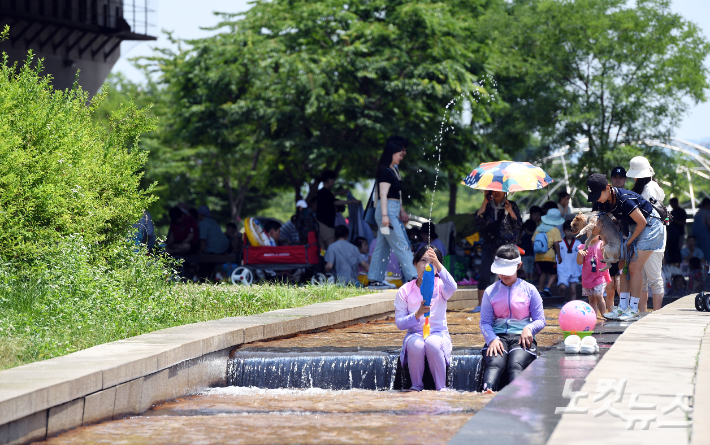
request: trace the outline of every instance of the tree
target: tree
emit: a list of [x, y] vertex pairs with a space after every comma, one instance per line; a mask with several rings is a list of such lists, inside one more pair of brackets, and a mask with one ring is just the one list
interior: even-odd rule
[[623, 146], [632, 146], [645, 139], [668, 139], [691, 103], [705, 101], [708, 87], [708, 70], [704, 65], [710, 46], [695, 25], [670, 12], [669, 0], [638, 0], [630, 3], [625, 0], [518, 0], [503, 8], [491, 11], [486, 23], [496, 47], [488, 62], [507, 75], [526, 79], [521, 86], [525, 100], [520, 111], [543, 115], [539, 131], [549, 155], [550, 147], [569, 145], [573, 150], [579, 148], [578, 139], [587, 138], [589, 149], [580, 153], [579, 164], [591, 171], [608, 172], [615, 164], [614, 151]]
[[[442, 168], [459, 172], [490, 152], [491, 147], [480, 143], [476, 125], [463, 124], [456, 118], [446, 125], [454, 128], [456, 137], [435, 143], [447, 101], [462, 94], [468, 99], [475, 124], [483, 123], [497, 102], [488, 85], [480, 81], [486, 72], [480, 62], [480, 49], [474, 31], [484, 9], [495, 0], [458, 1], [443, 3], [374, 0], [370, 2], [276, 0], [256, 2], [246, 14], [228, 15], [218, 27], [227, 29], [214, 37], [190, 41], [190, 48], [173, 53], [165, 52], [150, 59], [174, 106], [167, 115], [168, 127], [174, 138], [192, 147], [200, 147], [203, 165], [212, 165], [210, 181], [228, 194], [233, 218], [238, 218], [252, 187], [262, 191], [291, 189], [298, 198], [305, 182], [314, 190], [318, 185], [317, 177], [323, 169], [337, 170], [346, 181], [372, 177], [381, 148], [388, 135], [401, 134], [413, 141], [405, 165], [410, 186], [405, 201], [420, 200], [425, 196], [422, 181], [432, 182], [436, 172], [432, 154], [444, 144]], [[449, 112], [450, 117], [460, 116], [463, 105], [461, 100]]]

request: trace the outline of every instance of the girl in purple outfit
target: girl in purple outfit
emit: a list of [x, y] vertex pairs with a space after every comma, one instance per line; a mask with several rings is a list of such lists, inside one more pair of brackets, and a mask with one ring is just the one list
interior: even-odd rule
[[481, 306], [480, 329], [487, 343], [482, 351], [485, 370], [483, 377], [483, 390], [487, 392], [498, 391], [501, 377], [505, 371], [508, 377], [508, 383], [512, 382], [537, 356], [536, 342], [534, 336], [546, 326], [542, 300], [535, 286], [517, 277], [517, 272], [522, 263], [519, 250], [514, 244], [508, 244], [497, 249], [490, 272], [497, 274], [500, 280], [486, 289]]
[[[457, 289], [456, 282], [442, 264], [442, 254], [436, 247], [424, 246], [414, 255], [414, 263], [419, 277], [403, 285], [398, 291], [395, 301], [395, 310], [396, 326], [402, 330], [408, 330], [404, 339], [400, 359], [403, 366], [409, 362], [409, 371], [412, 384], [411, 390], [421, 391], [424, 387], [422, 382], [425, 366], [425, 356], [437, 390], [446, 390], [446, 366], [450, 364], [452, 344], [448, 331], [446, 318], [447, 302]], [[437, 274], [434, 283], [434, 292], [430, 306], [425, 306], [420, 290], [423, 275], [426, 265], [431, 263]], [[431, 335], [425, 340], [422, 335], [426, 312], [430, 312], [429, 322], [431, 329]]]

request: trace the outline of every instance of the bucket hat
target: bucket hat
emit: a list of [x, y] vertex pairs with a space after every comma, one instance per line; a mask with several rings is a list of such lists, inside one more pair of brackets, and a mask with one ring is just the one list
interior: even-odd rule
[[649, 162], [644, 156], [638, 156], [631, 159], [630, 164], [630, 168], [628, 172], [627, 171], [627, 176], [633, 178], [641, 178], [652, 177], [655, 173]]
[[560, 209], [549, 209], [546, 215], [543, 215], [541, 219], [546, 224], [556, 226], [564, 223], [565, 221], [561, 214]]

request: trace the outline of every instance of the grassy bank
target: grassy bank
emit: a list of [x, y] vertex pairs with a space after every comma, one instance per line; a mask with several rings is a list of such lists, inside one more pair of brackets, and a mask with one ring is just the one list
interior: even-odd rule
[[99, 266], [80, 242], [70, 242], [60, 251], [45, 259], [44, 266], [35, 266], [30, 274], [7, 263], [0, 270], [0, 370], [24, 364], [67, 354], [99, 344], [129, 337], [173, 326], [233, 316], [250, 315], [277, 309], [294, 307], [355, 296], [367, 293], [364, 289], [326, 286], [291, 287], [280, 285], [251, 286], [180, 284], [166, 280], [168, 264], [127, 248], [115, 253], [110, 262]]

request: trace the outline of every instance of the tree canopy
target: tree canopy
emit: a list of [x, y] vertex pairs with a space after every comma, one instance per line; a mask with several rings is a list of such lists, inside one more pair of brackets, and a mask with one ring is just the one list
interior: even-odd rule
[[[412, 140], [403, 166], [406, 203], [428, 203], [436, 174], [440, 190], [448, 184], [452, 203], [456, 202], [456, 184], [481, 161], [511, 158], [519, 153], [525, 161], [535, 161], [566, 145], [576, 152], [578, 186], [590, 171], [607, 172], [628, 154], [643, 153], [653, 157], [661, 174], [673, 174], [673, 157], [637, 144], [644, 139], [667, 139], [692, 102], [705, 101], [708, 84], [705, 61], [710, 47], [695, 25], [670, 11], [668, 0], [540, 0], [410, 1], [277, 0], [256, 2], [243, 14], [222, 14], [214, 37], [181, 42], [177, 51], [161, 50], [141, 63], [155, 75], [143, 88], [119, 80], [114, 86], [132, 93], [139, 104], [155, 103], [153, 113], [160, 118], [158, 130], [142, 142], [151, 152], [144, 182], [159, 181], [155, 190], [164, 205], [186, 200], [209, 204], [218, 215], [235, 220], [266, 207], [278, 192], [290, 191], [296, 198], [317, 188], [320, 171], [334, 169], [349, 183], [371, 178], [384, 140], [397, 133]], [[587, 138], [588, 151], [581, 151], [577, 141]]]
[[[668, 139], [692, 103], [705, 101], [708, 87], [708, 68], [703, 64], [710, 51], [710, 46], [696, 25], [671, 12], [669, 0], [638, 0], [634, 2], [623, 0], [519, 0], [492, 12], [486, 22], [496, 45], [489, 63], [506, 75], [523, 76], [533, 102], [526, 106], [533, 112], [549, 116], [548, 125], [540, 128], [544, 146], [578, 148], [578, 140], [584, 138], [588, 143], [588, 151], [581, 153], [578, 164], [589, 172], [596, 171], [606, 173], [620, 161], [614, 152], [620, 147], [641, 144], [644, 139]], [[667, 167], [669, 163], [659, 160], [659, 166]]]

